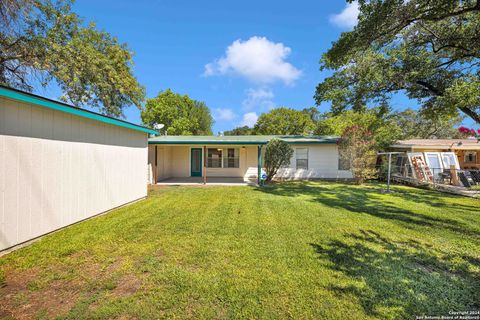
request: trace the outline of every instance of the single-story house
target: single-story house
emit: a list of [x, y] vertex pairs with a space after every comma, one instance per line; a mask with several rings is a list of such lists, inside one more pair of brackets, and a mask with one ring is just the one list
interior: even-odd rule
[[476, 139], [413, 139], [409, 140], [402, 140], [398, 141], [389, 148], [393, 151], [415, 153], [423, 153], [427, 162], [430, 157], [432, 164], [429, 165], [434, 167], [434, 163], [440, 163], [440, 161], [436, 159], [439, 153], [446, 153], [453, 152], [457, 158], [459, 169], [480, 169], [480, 142]]
[[32, 94], [0, 86], [0, 251], [66, 226], [147, 196], [147, 174], [146, 166], [148, 154], [147, 134], [157, 134], [153, 130]]
[[339, 159], [337, 137], [323, 136], [157, 136], [149, 139], [149, 163], [151, 182], [155, 183], [169, 179], [200, 177], [206, 182], [212, 177], [240, 178], [244, 181], [259, 181], [265, 150], [264, 146], [274, 137], [288, 142], [295, 151], [288, 167], [280, 169], [274, 179], [349, 179], [353, 176], [348, 169], [342, 167], [342, 163]]

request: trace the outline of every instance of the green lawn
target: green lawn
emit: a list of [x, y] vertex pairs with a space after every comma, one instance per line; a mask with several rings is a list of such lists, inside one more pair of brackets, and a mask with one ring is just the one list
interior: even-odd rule
[[450, 311], [480, 310], [480, 203], [478, 199], [465, 198], [405, 187], [394, 187], [394, 193], [383, 194], [380, 185], [356, 186], [347, 184], [319, 182], [281, 184], [260, 189], [252, 187], [173, 187], [152, 191], [147, 199], [60, 231], [0, 259], [0, 316], [49, 318], [53, 316], [72, 319], [112, 318], [133, 319], [158, 318], [218, 318], [371, 319], [414, 319], [415, 315], [446, 315]]

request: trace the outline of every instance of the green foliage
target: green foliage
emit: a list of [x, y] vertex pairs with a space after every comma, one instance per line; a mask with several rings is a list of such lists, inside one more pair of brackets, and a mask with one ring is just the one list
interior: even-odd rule
[[288, 143], [282, 140], [274, 138], [270, 140], [267, 144], [265, 148], [265, 158], [264, 165], [266, 172], [267, 177], [266, 182], [270, 182], [277, 172], [279, 168], [290, 165], [290, 160], [293, 155], [293, 150]]
[[123, 108], [132, 104], [140, 107], [144, 100], [144, 88], [140, 86], [133, 74], [132, 52], [123, 44], [106, 32], [97, 30], [93, 23], [85, 27], [81, 18], [71, 10], [72, 1], [66, 0], [53, 1], [43, 0], [7, 0], [0, 3], [0, 84], [31, 91], [38, 78], [41, 85], [46, 86], [54, 80], [65, 94], [60, 99], [80, 106], [87, 105], [99, 108], [102, 113], [111, 116], [123, 116]]
[[353, 125], [346, 127], [339, 141], [339, 157], [345, 161], [349, 161], [349, 167], [354, 179], [357, 184], [363, 184], [366, 180], [374, 177], [376, 173], [375, 166], [375, 162], [377, 154], [375, 147], [376, 143], [373, 135], [366, 127], [359, 125]]
[[175, 93], [169, 89], [161, 92], [154, 98], [148, 99], [144, 108], [142, 109], [141, 116], [143, 123], [148, 126], [152, 126], [155, 124], [164, 124], [166, 132], [170, 135], [212, 135], [211, 125], [214, 123], [209, 109], [204, 102], [196, 101], [189, 98], [188, 95], [182, 95]]
[[454, 138], [461, 138], [461, 135], [456, 128], [462, 122], [463, 118], [458, 116], [452, 117], [438, 117], [434, 118], [424, 116], [421, 112], [411, 109], [407, 109], [403, 111], [386, 113], [380, 108], [372, 108], [364, 111], [345, 110], [337, 115], [329, 114], [317, 122], [315, 132], [316, 135], [333, 135], [340, 136], [346, 128], [355, 125], [360, 125], [368, 129], [373, 135], [377, 149], [383, 150], [397, 140], [411, 139]]
[[478, 36], [480, 32], [480, 2], [472, 0], [462, 1], [441, 0], [437, 1], [422, 0], [400, 1], [391, 1], [383, 0], [373, 1], [359, 0], [360, 8], [359, 22], [353, 31], [344, 33], [321, 58], [321, 69], [332, 69], [334, 73], [317, 86], [315, 97], [318, 104], [324, 101], [331, 101], [333, 113], [337, 114], [349, 108], [362, 112], [370, 102], [388, 105], [392, 93], [405, 92], [409, 98], [418, 100], [422, 106], [422, 113], [433, 119], [440, 117], [456, 117], [460, 111], [480, 123], [480, 97], [478, 93], [480, 80], [480, 42]]
[[331, 115], [326, 117], [318, 122], [315, 132], [316, 135], [331, 135], [340, 136], [344, 133], [346, 129], [355, 125], [359, 125], [367, 129], [373, 134], [374, 140], [378, 149], [383, 149], [391, 144], [398, 139], [403, 138], [402, 134], [402, 130], [394, 121], [392, 116], [383, 114], [381, 110], [376, 108], [361, 112], [356, 112], [351, 109], [337, 115]]
[[0, 269], [0, 288], [6, 285], [6, 278], [5, 273], [4, 271]]
[[252, 135], [253, 133], [253, 128], [251, 128], [247, 126], [242, 126], [244, 127], [238, 127], [231, 130], [225, 131], [224, 134], [226, 136], [230, 136], [247, 135]]
[[452, 118], [448, 117], [444, 118], [437, 117], [436, 119], [431, 117], [427, 118], [417, 111], [410, 109], [406, 109], [406, 110], [392, 114], [391, 118], [394, 122], [393, 125], [400, 129], [400, 134], [397, 139], [411, 139], [415, 138], [422, 139], [445, 139], [450, 138], [454, 139], [463, 137], [457, 128], [461, 123], [464, 118], [457, 116]]
[[282, 107], [274, 109], [267, 113], [262, 113], [258, 119], [254, 127], [254, 133], [260, 135], [310, 135], [314, 128], [314, 123], [311, 118], [311, 116], [308, 112], [296, 110], [291, 108]]

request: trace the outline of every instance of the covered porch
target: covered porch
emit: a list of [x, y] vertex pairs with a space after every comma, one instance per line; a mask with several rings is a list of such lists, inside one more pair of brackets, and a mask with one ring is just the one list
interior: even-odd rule
[[169, 185], [195, 185], [200, 184], [223, 185], [246, 185], [259, 184], [263, 162], [263, 148], [266, 141], [247, 141], [243, 139], [238, 141], [222, 141], [217, 139], [205, 141], [195, 141], [195, 137], [169, 137], [161, 136], [149, 140], [149, 172], [152, 184]]

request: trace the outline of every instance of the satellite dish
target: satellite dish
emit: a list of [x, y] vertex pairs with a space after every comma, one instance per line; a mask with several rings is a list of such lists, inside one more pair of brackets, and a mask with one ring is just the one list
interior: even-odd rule
[[164, 128], [165, 125], [163, 124], [154, 124], [154, 128], [155, 130], [159, 130], [163, 128]]

